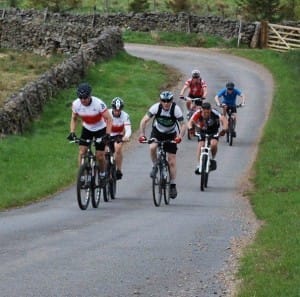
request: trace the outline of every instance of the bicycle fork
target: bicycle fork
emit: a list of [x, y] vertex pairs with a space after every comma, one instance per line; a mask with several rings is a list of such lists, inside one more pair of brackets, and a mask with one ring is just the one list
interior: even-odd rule
[[202, 173], [203, 162], [204, 156], [207, 156], [207, 160], [205, 170], [206, 174], [207, 173], [209, 172], [210, 160], [211, 153], [211, 149], [212, 148], [208, 147], [208, 140], [205, 140], [205, 144], [204, 147], [201, 147], [200, 159], [199, 164], [199, 172]]

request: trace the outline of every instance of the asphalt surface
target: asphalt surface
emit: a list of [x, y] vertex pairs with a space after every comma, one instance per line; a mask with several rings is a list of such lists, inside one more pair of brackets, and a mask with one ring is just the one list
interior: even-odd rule
[[[199, 176], [194, 175], [196, 144], [196, 140], [185, 140], [179, 145], [177, 186], [179, 192], [178, 197], [168, 206], [154, 207], [151, 194], [151, 182], [149, 175], [151, 165], [149, 155], [148, 146], [133, 141], [126, 151], [124, 163], [124, 178], [118, 183], [118, 196], [115, 201], [106, 203], [101, 202], [99, 208], [82, 211], [77, 207], [75, 187], [73, 187], [40, 203], [22, 208], [0, 213], [0, 297], [38, 296], [81, 297], [85, 296], [112, 297], [137, 296], [154, 297], [171, 296], [190, 297], [229, 296], [231, 292], [219, 276], [228, 268], [228, 262], [232, 255], [232, 242], [250, 234], [253, 227], [248, 217], [249, 206], [245, 198], [240, 195], [256, 153], [259, 136], [268, 113], [272, 95], [272, 77], [264, 68], [251, 62], [213, 50], [159, 47], [136, 45], [126, 45], [126, 49], [130, 54], [158, 61], [174, 67], [183, 73], [184, 79], [188, 77], [192, 69], [199, 68], [208, 85], [209, 91], [208, 100], [212, 102], [215, 92], [223, 86], [227, 80], [232, 80], [243, 90], [247, 97], [247, 106], [238, 110], [237, 138], [231, 148], [221, 139], [217, 156], [218, 170], [210, 174], [209, 187], [204, 193], [199, 190]], [[178, 98], [178, 87], [173, 90]]]

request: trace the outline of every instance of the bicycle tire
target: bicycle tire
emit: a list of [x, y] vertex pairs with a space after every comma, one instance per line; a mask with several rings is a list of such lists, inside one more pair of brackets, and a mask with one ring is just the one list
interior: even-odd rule
[[231, 118], [229, 118], [229, 122], [228, 124], [229, 128], [228, 131], [229, 129], [228, 135], [229, 133], [229, 139], [228, 141], [230, 146], [232, 146], [233, 142], [233, 130], [234, 132], [233, 119]]
[[169, 205], [170, 201], [170, 175], [169, 166], [168, 164], [162, 169], [166, 170], [166, 176], [164, 176], [163, 177], [164, 173], [163, 171], [162, 174], [163, 185], [163, 193], [165, 205]]
[[208, 156], [207, 155], [203, 155], [202, 158], [202, 166], [201, 171], [200, 186], [200, 190], [203, 191], [205, 190], [205, 185], [207, 185], [208, 175], [207, 171], [206, 173], [206, 168], [208, 160]]
[[86, 210], [89, 204], [92, 194], [92, 184], [91, 180], [92, 180], [90, 168], [85, 164], [84, 164], [80, 166], [77, 179], [77, 199], [78, 205], [81, 210]]
[[92, 194], [91, 201], [93, 208], [98, 208], [101, 198], [101, 192], [99, 186], [99, 170], [98, 166], [95, 166], [94, 174], [95, 174], [93, 178], [93, 189]]
[[108, 192], [112, 200], [116, 198], [116, 189], [117, 183], [116, 172], [116, 168], [115, 164], [110, 164], [109, 177], [108, 188]]
[[162, 190], [161, 182], [160, 177], [160, 173], [158, 178], [158, 172], [155, 177], [152, 178], [152, 187], [153, 201], [155, 206], [158, 207], [161, 205], [162, 195], [163, 195]]

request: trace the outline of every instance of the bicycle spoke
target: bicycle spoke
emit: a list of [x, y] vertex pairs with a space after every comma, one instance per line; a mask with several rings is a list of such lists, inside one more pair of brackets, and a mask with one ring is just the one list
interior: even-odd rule
[[79, 169], [79, 171], [77, 179], [77, 201], [79, 206], [81, 210], [86, 210], [89, 204], [90, 199], [92, 195], [91, 177], [89, 168], [85, 165], [82, 165]]

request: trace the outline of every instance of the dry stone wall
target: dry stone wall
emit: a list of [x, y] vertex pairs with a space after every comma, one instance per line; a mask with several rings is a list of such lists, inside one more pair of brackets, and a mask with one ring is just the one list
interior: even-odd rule
[[[36, 80], [27, 84], [17, 93], [8, 98], [0, 110], [0, 137], [10, 134], [22, 133], [30, 121], [37, 117], [41, 114], [44, 105], [60, 90], [71, 86], [80, 82], [89, 66], [96, 62], [107, 60], [113, 56], [118, 52], [125, 49], [122, 39], [122, 35], [118, 27], [112, 27], [103, 30], [99, 36], [94, 38], [90, 38], [87, 43], [82, 43], [77, 51], [73, 48], [75, 53], [65, 60], [59, 65], [50, 69]], [[23, 36], [21, 30], [19, 36]]]

